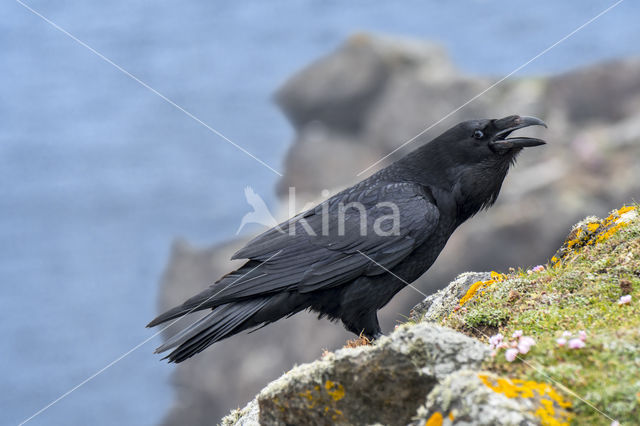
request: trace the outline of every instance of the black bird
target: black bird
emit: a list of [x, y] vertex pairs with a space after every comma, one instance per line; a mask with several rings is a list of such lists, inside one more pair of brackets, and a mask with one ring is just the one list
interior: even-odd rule
[[216, 342], [245, 330], [260, 327], [307, 309], [333, 320], [340, 319], [349, 331], [374, 339], [382, 334], [376, 313], [401, 289], [418, 278], [431, 266], [456, 228], [480, 210], [490, 207], [496, 200], [509, 167], [523, 148], [545, 144], [543, 140], [524, 137], [506, 138], [515, 130], [534, 125], [547, 126], [539, 118], [514, 116], [504, 118], [464, 121], [387, 167], [311, 209], [256, 237], [234, 255], [232, 259], [249, 259], [242, 267], [224, 276], [207, 289], [159, 316], [147, 325], [151, 327], [198, 310], [211, 309], [210, 313], [174, 336], [155, 351], [160, 352], [175, 348], [167, 357], [170, 362], [182, 362]]

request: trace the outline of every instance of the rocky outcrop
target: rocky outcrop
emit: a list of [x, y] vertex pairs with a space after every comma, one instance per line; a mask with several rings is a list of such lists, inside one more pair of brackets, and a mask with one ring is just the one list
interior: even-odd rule
[[[487, 346], [462, 334], [437, 326], [424, 323], [418, 325], [401, 327], [389, 336], [381, 338], [376, 344], [344, 349], [328, 354], [321, 360], [296, 367], [266, 387], [257, 397], [259, 423], [274, 425], [301, 424], [318, 425], [345, 424], [372, 424], [403, 425], [409, 423], [426, 396], [437, 383], [452, 373], [465, 368], [478, 368], [490, 352]], [[225, 420], [224, 424], [241, 424], [255, 418], [255, 402], [251, 408], [241, 415], [233, 413]]]
[[482, 426], [505, 425], [554, 425], [568, 424], [573, 415], [566, 409], [570, 406], [550, 385], [533, 381], [512, 380], [486, 372], [464, 370], [449, 375], [428, 395], [426, 404], [418, 409], [412, 426], [436, 425], [467, 425]]
[[[223, 425], [327, 425], [331, 424], [438, 425], [541, 425], [606, 424], [618, 420], [632, 424], [640, 412], [640, 375], [637, 364], [640, 311], [635, 300], [640, 298], [640, 207], [632, 204], [614, 211], [604, 219], [588, 218], [576, 225], [551, 261], [527, 271], [513, 271], [508, 274], [490, 273], [464, 273], [437, 294], [429, 296], [412, 310], [413, 318], [390, 335], [368, 345], [338, 350], [317, 361], [296, 367], [268, 385], [244, 409], [235, 411], [223, 419]], [[484, 332], [488, 326], [494, 329], [491, 337]]]
[[[233, 411], [221, 421], [224, 426], [287, 425], [349, 425], [372, 424], [397, 425], [451, 425], [455, 424], [484, 425], [526, 425], [567, 424], [572, 417], [569, 403], [549, 384], [530, 380], [510, 379], [480, 369], [483, 362], [489, 358], [490, 347], [461, 333], [426, 322], [400, 326], [395, 332], [372, 345], [348, 348], [325, 354], [321, 360], [296, 367], [268, 385], [244, 408]], [[462, 284], [475, 277], [468, 273], [459, 277], [446, 288], [446, 294], [457, 294]], [[477, 278], [487, 278], [487, 274], [478, 274]]]
[[[611, 205], [617, 205], [640, 194], [640, 89], [636, 75], [640, 75], [640, 60], [630, 59], [594, 65], [559, 75], [507, 79], [455, 112], [451, 113], [499, 80], [494, 77], [468, 75], [457, 69], [440, 46], [428, 42], [359, 34], [348, 39], [338, 49], [294, 75], [278, 92], [275, 98], [295, 129], [295, 138], [285, 160], [285, 174], [276, 189], [285, 203], [289, 186], [296, 186], [297, 205], [320, 198], [322, 189], [335, 192], [435, 136], [455, 122], [474, 117], [500, 117], [514, 113], [539, 116], [547, 121], [550, 128], [543, 133], [549, 145], [526, 153], [508, 176], [497, 204], [487, 213], [478, 215], [456, 232], [432, 269], [414, 285], [427, 294], [444, 287], [460, 270], [504, 270], [511, 265], [533, 265], [545, 262], [562, 241], [566, 228], [588, 214], [604, 215]], [[217, 345], [175, 369], [176, 402], [165, 424], [206, 424], [236, 404], [251, 398], [264, 384], [295, 363], [314, 360], [323, 348], [337, 348], [348, 337], [339, 325], [317, 320], [311, 315], [301, 314], [247, 336], [236, 336], [229, 345]], [[184, 243], [175, 245], [163, 282], [159, 311], [179, 303], [233, 268], [228, 259], [241, 240], [200, 251]], [[422, 297], [409, 288], [397, 296], [381, 313], [382, 328], [388, 330]], [[362, 175], [358, 174], [426, 128], [427, 132]], [[432, 303], [434, 314], [454, 299], [453, 293]]]
[[459, 301], [466, 295], [474, 283], [485, 281], [491, 279], [491, 273], [487, 272], [480, 273], [474, 272], [468, 272], [460, 275], [446, 287], [427, 297], [420, 303], [413, 307], [410, 313], [410, 320], [417, 322], [426, 321], [437, 322], [447, 313], [451, 312], [455, 307], [459, 305]]

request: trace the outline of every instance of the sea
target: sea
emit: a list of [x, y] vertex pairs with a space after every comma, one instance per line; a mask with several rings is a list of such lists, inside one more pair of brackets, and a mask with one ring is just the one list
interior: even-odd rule
[[463, 72], [501, 77], [533, 59], [513, 76], [555, 74], [600, 61], [640, 54], [640, 3], [626, 0], [594, 19], [615, 2], [586, 0], [575, 2], [505, 0], [368, 2], [362, 1], [231, 1], [19, 0], [0, 4], [0, 388], [0, 424], [42, 425], [157, 425], [173, 402], [170, 374], [173, 368], [151, 352], [161, 339], [144, 326], [157, 312], [158, 286], [174, 240], [182, 237], [198, 248], [234, 238], [242, 215], [249, 211], [243, 189], [250, 185], [271, 207], [276, 204], [274, 188], [294, 131], [273, 102], [273, 92], [296, 71], [334, 49], [355, 32], [372, 32], [434, 41], [443, 45]]

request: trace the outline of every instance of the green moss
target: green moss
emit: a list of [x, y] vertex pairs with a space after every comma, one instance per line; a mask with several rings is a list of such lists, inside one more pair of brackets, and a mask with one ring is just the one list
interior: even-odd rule
[[[532, 336], [536, 341], [530, 352], [521, 356], [524, 361], [507, 362], [502, 351], [484, 367], [497, 373], [520, 379], [546, 382], [561, 390], [565, 386], [623, 424], [633, 424], [640, 416], [640, 218], [638, 205], [615, 210], [608, 218], [599, 221], [592, 217], [578, 224], [544, 270], [530, 274], [523, 270], [512, 272], [503, 280], [485, 288], [465, 303], [464, 308], [453, 312], [442, 321], [445, 325], [487, 341], [488, 335], [498, 332], [510, 337], [515, 330], [522, 330], [525, 335]], [[572, 403], [576, 424], [608, 425], [612, 422], [575, 396], [565, 391], [565, 395]], [[556, 341], [565, 330], [577, 334], [581, 329], [587, 332], [586, 347], [579, 349], [560, 347]], [[632, 303], [619, 306], [618, 299], [627, 294], [632, 295]]]
[[493, 307], [488, 307], [485, 309], [475, 309], [470, 312], [464, 318], [465, 324], [471, 327], [480, 327], [485, 326], [494, 327], [498, 327], [506, 323], [509, 318], [509, 311], [503, 308]]

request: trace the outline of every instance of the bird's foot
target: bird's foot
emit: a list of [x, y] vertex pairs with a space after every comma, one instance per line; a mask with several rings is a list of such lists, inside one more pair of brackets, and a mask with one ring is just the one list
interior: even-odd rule
[[363, 334], [360, 334], [357, 338], [348, 340], [347, 341], [344, 346], [346, 348], [354, 348], [356, 347], [372, 345], [373, 341], [374, 340], [369, 338]]
[[374, 334], [367, 334], [363, 332], [355, 339], [348, 340], [344, 347], [349, 348], [371, 345], [378, 339], [384, 335], [379, 331]]

